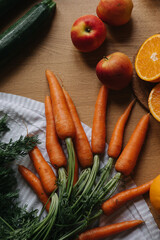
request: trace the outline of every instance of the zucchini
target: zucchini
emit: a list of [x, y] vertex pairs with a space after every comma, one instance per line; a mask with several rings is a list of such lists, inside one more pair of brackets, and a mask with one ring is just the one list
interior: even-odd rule
[[4, 65], [7, 61], [8, 61], [22, 49], [25, 47], [27, 43], [29, 43], [39, 30], [42, 30], [42, 25], [47, 22], [51, 17], [53, 13], [56, 6], [56, 3], [51, 0], [44, 0], [38, 4], [34, 6], [23, 16], [16, 22], [0, 35], [0, 66]]

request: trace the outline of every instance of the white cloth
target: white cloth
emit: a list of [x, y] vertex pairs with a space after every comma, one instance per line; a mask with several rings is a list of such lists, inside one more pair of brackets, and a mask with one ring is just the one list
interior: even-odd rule
[[[45, 147], [45, 129], [46, 125], [45, 116], [44, 104], [40, 102], [36, 101], [23, 97], [4, 93], [0, 93], [0, 117], [4, 115], [4, 113], [8, 114], [9, 118], [9, 126], [11, 131], [5, 134], [3, 141], [7, 141], [11, 138], [14, 140], [18, 139], [21, 135], [25, 136], [27, 133], [31, 133], [38, 134], [40, 139], [41, 143], [39, 147], [45, 159], [49, 161], [47, 153]], [[112, 215], [110, 217], [102, 216], [100, 220], [100, 225], [105, 225], [118, 222], [129, 220], [138, 219], [142, 219], [145, 223], [132, 230], [107, 238], [107, 239], [118, 240], [122, 239], [125, 240], [160, 240], [160, 231], [156, 224], [152, 215], [146, 203], [141, 196], [136, 201], [132, 201], [117, 211]], [[22, 178], [17, 171], [17, 164], [22, 164], [34, 172], [35, 171], [31, 162], [28, 156], [16, 160], [13, 166], [16, 172], [16, 176], [18, 181], [18, 187], [20, 190], [20, 201], [22, 205], [28, 204], [27, 210], [31, 210], [33, 208], [41, 209], [42, 205], [34, 193], [31, 189]], [[125, 185], [123, 183], [119, 187], [119, 191], [128, 188], [135, 187], [135, 185], [131, 179], [129, 178]], [[90, 141], [91, 133], [91, 129], [84, 124], [82, 124]], [[105, 163], [108, 157], [105, 152], [104, 158], [102, 161], [102, 165]], [[106, 150], [107, 152], [107, 143], [106, 145]]]

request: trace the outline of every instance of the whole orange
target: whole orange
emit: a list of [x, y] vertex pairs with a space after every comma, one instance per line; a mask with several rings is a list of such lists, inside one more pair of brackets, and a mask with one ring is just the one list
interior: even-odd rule
[[150, 194], [150, 201], [153, 207], [160, 213], [160, 175], [158, 175], [153, 181], [152, 185], [151, 183], [150, 191], [149, 196]]

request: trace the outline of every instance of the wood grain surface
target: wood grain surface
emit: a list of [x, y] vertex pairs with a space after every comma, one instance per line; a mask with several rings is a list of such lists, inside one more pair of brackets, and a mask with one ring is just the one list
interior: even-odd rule
[[[92, 123], [95, 102], [99, 89], [101, 85], [96, 76], [95, 71], [95, 66], [102, 57], [116, 51], [122, 52], [128, 55], [134, 66], [134, 58], [141, 44], [150, 36], [159, 32], [159, 22], [160, 0], [133, 0], [134, 6], [131, 21], [126, 25], [119, 27], [111, 27], [107, 26], [107, 38], [103, 45], [97, 50], [91, 53], [81, 53], [76, 50], [71, 41], [70, 34], [70, 30], [73, 23], [77, 18], [83, 15], [92, 14], [96, 15], [96, 7], [99, 0], [56, 0], [57, 8], [56, 13], [50, 26], [42, 33], [36, 36], [36, 39], [17, 56], [4, 68], [0, 70], [0, 91], [23, 96], [44, 102], [45, 95], [49, 94], [49, 90], [45, 76], [45, 69], [48, 68], [56, 73], [62, 80], [64, 86], [71, 96], [77, 108], [80, 117], [83, 122], [91, 127]], [[140, 155], [138, 163], [132, 177], [137, 185], [139, 185], [157, 176], [160, 172], [160, 124], [150, 116], [150, 126], [145, 144]], [[109, 96], [107, 115], [107, 142], [109, 142], [113, 128], [119, 116], [124, 110], [133, 97], [131, 85], [129, 87], [120, 92], [110, 91]], [[134, 128], [139, 120], [146, 111], [137, 102], [125, 130], [124, 146], [126, 144]], [[5, 17], [0, 28], [1, 32], [5, 29], [36, 2], [30, 0]], [[160, 221], [159, 217], [151, 207], [147, 195], [145, 197], [160, 228]]]

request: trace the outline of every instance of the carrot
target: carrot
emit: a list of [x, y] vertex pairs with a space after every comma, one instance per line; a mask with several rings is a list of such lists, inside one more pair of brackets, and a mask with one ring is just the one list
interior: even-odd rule
[[115, 165], [115, 169], [120, 172], [127, 176], [128, 175], [130, 175], [136, 164], [138, 157], [139, 154], [145, 139], [145, 138], [149, 123], [149, 117], [150, 117], [149, 113], [148, 113], [141, 118], [131, 136], [126, 146], [119, 157]]
[[108, 155], [113, 158], [117, 158], [119, 155], [121, 151], [123, 139], [124, 130], [126, 123], [128, 119], [133, 106], [135, 102], [135, 100], [133, 100], [126, 109], [124, 113], [120, 116], [117, 122], [113, 131], [112, 135], [108, 148]]
[[[43, 205], [46, 205], [46, 208], [47, 212], [49, 212], [50, 203], [50, 199], [49, 201], [48, 200], [48, 197], [44, 190], [42, 185], [41, 182], [37, 176], [28, 169], [22, 165], [19, 165], [18, 168], [19, 171], [23, 177], [28, 183], [37, 195], [42, 203], [43, 203]], [[47, 200], [48, 202], [48, 203], [47, 202]], [[46, 202], [47, 204], [47, 205], [46, 204]]]
[[42, 154], [38, 148], [39, 147], [34, 147], [34, 149], [30, 151], [29, 155], [39, 176], [40, 176], [40, 180], [46, 193], [49, 194], [51, 194], [56, 188], [56, 177], [51, 167], [45, 160], [42, 155]]
[[53, 113], [55, 121], [56, 131], [60, 139], [65, 139], [69, 137], [73, 138], [75, 135], [75, 127], [71, 116], [69, 110], [63, 91], [56, 77], [50, 70], [46, 70], [46, 76], [49, 84], [50, 92], [52, 103], [53, 109]]
[[79, 235], [79, 236], [78, 240], [99, 240], [104, 238], [121, 232], [132, 228], [137, 226], [143, 223], [143, 221], [141, 220], [134, 220], [130, 221], [127, 221], [113, 224], [101, 227], [96, 227], [98, 228], [91, 229]]
[[75, 106], [71, 98], [68, 93], [68, 92], [63, 89], [64, 94], [70, 111], [75, 127], [76, 131], [74, 141], [75, 148], [79, 163], [84, 168], [91, 166], [92, 166], [93, 162], [93, 156], [90, 145], [84, 130], [81, 123]]
[[102, 209], [105, 215], [110, 215], [122, 206], [123, 206], [129, 201], [143, 194], [144, 194], [149, 191], [151, 185], [153, 181], [153, 180], [150, 181], [144, 184], [134, 188], [130, 189], [128, 189], [117, 194], [112, 197], [106, 201], [102, 204]]
[[45, 101], [45, 107], [46, 125], [46, 147], [50, 161], [53, 166], [53, 167], [57, 168], [68, 165], [67, 164], [67, 161], [65, 155], [59, 142], [59, 140], [56, 131], [54, 118], [53, 113], [51, 100], [50, 96], [46, 96]]
[[92, 130], [91, 144], [93, 153], [98, 154], [100, 154], [104, 152], [105, 148], [106, 127], [105, 121], [106, 115], [106, 109], [108, 94], [108, 90], [106, 86], [104, 85], [102, 85], [99, 92], [95, 106], [95, 110], [94, 114]]

